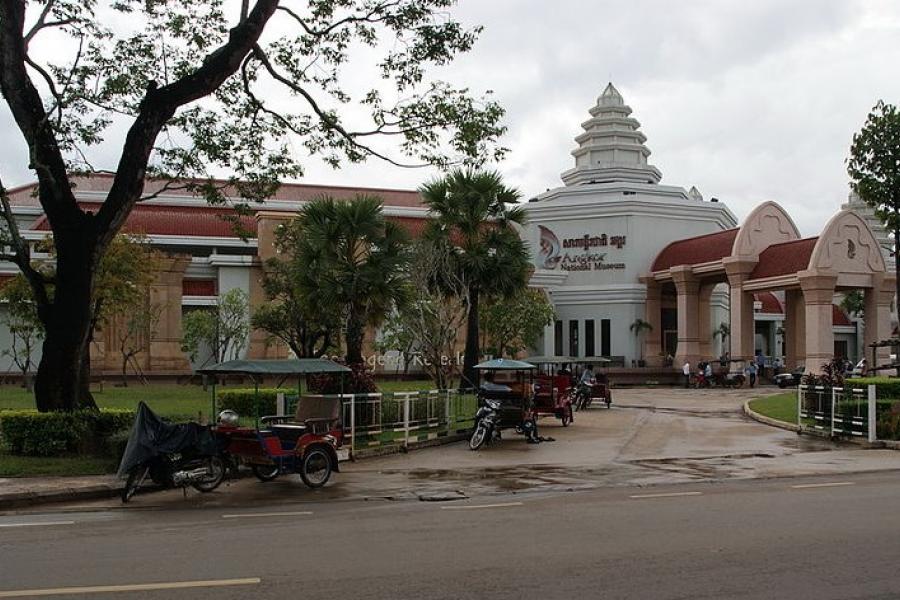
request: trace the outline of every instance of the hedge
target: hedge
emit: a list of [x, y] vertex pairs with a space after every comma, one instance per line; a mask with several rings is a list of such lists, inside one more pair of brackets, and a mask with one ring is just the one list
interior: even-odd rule
[[109, 452], [108, 440], [119, 432], [130, 428], [134, 420], [135, 411], [126, 409], [103, 409], [99, 412], [94, 411], [58, 412], [41, 413], [31, 410], [0, 410], [0, 435], [8, 451], [13, 454], [29, 456], [53, 456], [76, 453], [83, 454], [105, 454]]
[[880, 377], [868, 377], [864, 378], [852, 378], [845, 381], [845, 386], [860, 387], [865, 387], [872, 384], [876, 385], [876, 398], [881, 399], [900, 399], [900, 379], [896, 378]]
[[[217, 391], [217, 404], [218, 410], [231, 409], [243, 417], [252, 417], [256, 415], [255, 409], [256, 391], [252, 389], [234, 389]], [[276, 398], [278, 393], [296, 394], [296, 390], [292, 390], [276, 388], [260, 388], [258, 393], [259, 405], [259, 416], [272, 415], [276, 414]]]

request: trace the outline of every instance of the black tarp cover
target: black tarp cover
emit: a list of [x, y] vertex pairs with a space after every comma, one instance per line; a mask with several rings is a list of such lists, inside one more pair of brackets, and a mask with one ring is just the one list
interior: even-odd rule
[[118, 477], [125, 477], [132, 468], [162, 454], [181, 452], [187, 449], [195, 449], [198, 454], [209, 455], [216, 453], [215, 441], [208, 428], [196, 423], [171, 424], [164, 421], [143, 402], [139, 402], [134, 423], [118, 469]]

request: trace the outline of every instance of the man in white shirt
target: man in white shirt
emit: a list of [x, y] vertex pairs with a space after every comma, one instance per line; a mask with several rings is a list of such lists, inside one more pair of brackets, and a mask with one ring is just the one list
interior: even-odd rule
[[688, 360], [684, 364], [682, 369], [684, 378], [684, 382], [685, 388], [688, 388], [690, 383], [691, 366]]

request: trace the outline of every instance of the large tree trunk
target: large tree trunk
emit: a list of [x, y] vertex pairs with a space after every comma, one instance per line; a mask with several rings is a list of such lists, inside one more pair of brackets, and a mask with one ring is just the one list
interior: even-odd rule
[[364, 326], [362, 320], [351, 310], [347, 319], [346, 330], [346, 351], [345, 360], [348, 365], [354, 365], [363, 363], [362, 349], [364, 333]]
[[472, 287], [470, 294], [467, 318], [467, 331], [463, 366], [461, 387], [475, 387], [477, 382], [474, 366], [478, 363], [479, 351], [479, 291]]
[[68, 411], [84, 408], [97, 408], [90, 393], [90, 357], [89, 348], [92, 319], [92, 296], [91, 292], [94, 266], [93, 245], [77, 235], [72, 236], [58, 236], [54, 237], [57, 249], [57, 258], [54, 300], [41, 316], [45, 329], [42, 355], [35, 381], [35, 397], [38, 410], [44, 412], [57, 410]]

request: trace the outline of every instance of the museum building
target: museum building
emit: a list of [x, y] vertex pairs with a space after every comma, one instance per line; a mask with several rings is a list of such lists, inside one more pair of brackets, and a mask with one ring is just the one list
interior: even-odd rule
[[[555, 322], [546, 328], [536, 353], [581, 357], [607, 357], [618, 367], [676, 365], [730, 354], [732, 358], [784, 357], [789, 364], [823, 361], [835, 353], [856, 360], [866, 342], [889, 337], [893, 278], [887, 271], [877, 238], [885, 238], [869, 210], [853, 199], [829, 223], [820, 236], [802, 239], [789, 215], [776, 202], [763, 202], [739, 225], [731, 211], [714, 197], [706, 201], [697, 189], [660, 184], [662, 173], [650, 163], [646, 138], [618, 90], [610, 83], [597, 100], [575, 141], [574, 167], [561, 174], [563, 185], [532, 198], [525, 205], [529, 220], [522, 232], [531, 249], [535, 267], [529, 285], [545, 290], [557, 310]], [[248, 293], [251, 311], [266, 300], [261, 285], [263, 262], [274, 255], [274, 231], [314, 197], [328, 195], [342, 200], [360, 194], [380, 196], [387, 217], [403, 225], [415, 238], [430, 217], [417, 191], [286, 183], [266, 202], [251, 204], [256, 214], [240, 217], [244, 229], [257, 232], [246, 240], [224, 218], [232, 209], [209, 206], [201, 197], [149, 180], [145, 191], [151, 198], [137, 205], [122, 231], [142, 234], [167, 257], [151, 290], [151, 301], [162, 307], [160, 322], [138, 359], [144, 373], [169, 376], [189, 374], [194, 366], [181, 348], [183, 314], [192, 310], [211, 310], [220, 295], [236, 287]], [[47, 222], [31, 184], [7, 191], [24, 238], [36, 242], [49, 234]], [[75, 198], [85, 210], [96, 210], [107, 194], [113, 178], [107, 175], [73, 177]], [[117, 373], [122, 361], [114, 350], [115, 324], [95, 333], [92, 361], [95, 372]], [[243, 353], [248, 358], [287, 357], [287, 348], [254, 331]], [[849, 289], [865, 290], [865, 319], [848, 316], [834, 303]], [[11, 347], [10, 331], [0, 326], [0, 351]], [[12, 263], [0, 263], [0, 281], [17, 273]], [[0, 370], [14, 371], [7, 356], [1, 357]]]

